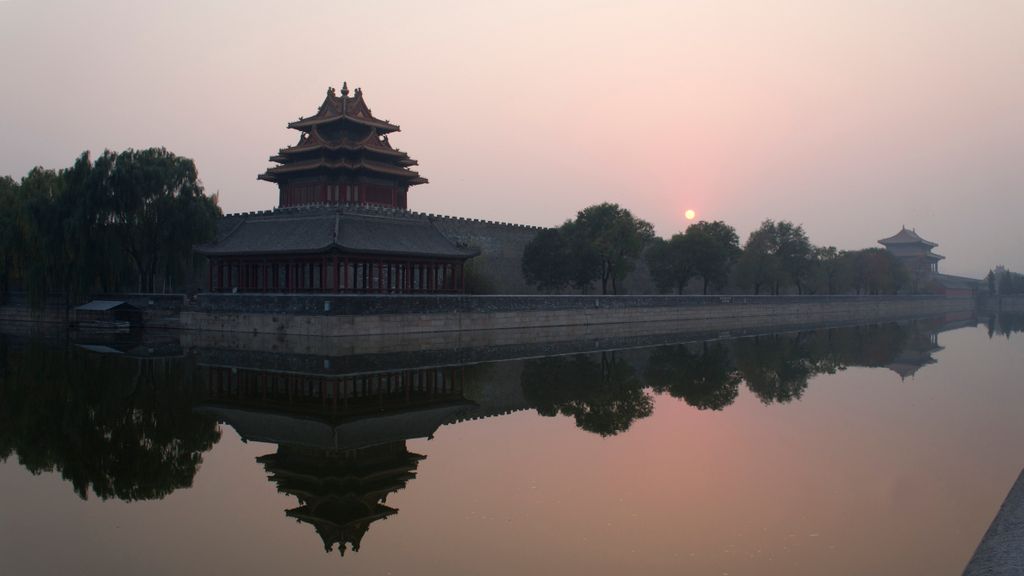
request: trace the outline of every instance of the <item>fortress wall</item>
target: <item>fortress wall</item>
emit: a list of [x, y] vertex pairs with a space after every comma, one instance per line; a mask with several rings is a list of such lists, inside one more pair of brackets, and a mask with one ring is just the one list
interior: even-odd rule
[[478, 294], [536, 294], [536, 289], [526, 284], [521, 271], [523, 251], [541, 228], [537, 227], [452, 217], [435, 217], [432, 222], [448, 238], [454, 242], [479, 249], [480, 255], [469, 260], [467, 264], [467, 291]]
[[[462, 218], [434, 216], [434, 224], [450, 240], [480, 249], [481, 254], [468, 262], [470, 284], [467, 291], [476, 294], [538, 294], [537, 288], [527, 284], [521, 272], [523, 254], [526, 246], [542, 228], [530, 226]], [[653, 294], [657, 292], [645, 263], [641, 257], [636, 263], [636, 267], [618, 287], [621, 294]]]
[[[480, 250], [480, 254], [467, 262], [467, 292], [474, 294], [538, 294], [537, 288], [527, 284], [522, 274], [522, 258], [526, 246], [543, 227], [411, 211], [381, 206], [350, 204], [338, 205], [314, 205], [225, 215], [218, 223], [218, 238], [224, 237], [245, 217], [250, 216], [329, 209], [339, 209], [349, 213], [430, 220], [443, 235], [453, 242]], [[619, 285], [619, 292], [625, 294], [652, 294], [657, 292], [643, 259], [638, 260], [635, 270]], [[194, 265], [193, 277], [187, 286], [187, 292], [204, 291], [208, 283], [205, 259], [197, 254]]]

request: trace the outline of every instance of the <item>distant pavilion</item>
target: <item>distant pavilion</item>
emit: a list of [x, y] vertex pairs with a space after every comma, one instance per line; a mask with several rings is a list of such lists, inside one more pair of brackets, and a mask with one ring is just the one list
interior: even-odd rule
[[399, 131], [399, 126], [373, 116], [358, 87], [352, 96], [344, 83], [339, 95], [331, 87], [315, 115], [291, 122], [288, 127], [300, 131], [299, 142], [270, 157], [276, 164], [257, 177], [279, 185], [279, 209], [269, 211], [224, 217], [215, 242], [195, 248], [209, 259], [208, 289], [212, 292], [442, 293], [465, 291], [464, 263], [480, 251], [452, 242], [436, 228], [431, 220], [406, 212], [408, 188], [428, 181], [410, 168], [418, 163], [389, 143], [388, 134]]
[[939, 245], [924, 239], [913, 230], [902, 227], [897, 234], [878, 241], [882, 245], [907, 268], [913, 282], [912, 289], [916, 291], [923, 289], [951, 296], [967, 297], [975, 294], [982, 285], [982, 280], [953, 275], [938, 273], [938, 262], [946, 258], [931, 251]]
[[916, 276], [925, 276], [938, 273], [938, 262], [945, 257], [931, 252], [938, 244], [926, 240], [917, 234], [915, 230], [904, 227], [896, 234], [878, 241], [895, 257], [902, 262], [910, 272]]

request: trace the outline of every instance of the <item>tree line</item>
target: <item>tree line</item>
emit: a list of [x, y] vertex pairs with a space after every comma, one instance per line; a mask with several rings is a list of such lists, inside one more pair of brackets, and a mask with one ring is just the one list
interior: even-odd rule
[[1004, 268], [1000, 268], [997, 270], [990, 270], [986, 276], [986, 280], [991, 294], [1007, 295], [1024, 293], [1024, 274], [1012, 272]]
[[722, 221], [698, 222], [667, 239], [655, 236], [652, 225], [616, 204], [605, 203], [586, 208], [557, 228], [543, 230], [525, 247], [522, 269], [526, 281], [543, 291], [557, 292], [569, 289], [585, 293], [599, 285], [602, 294], [618, 293], [624, 279], [642, 261], [648, 268], [652, 281], [660, 292], [684, 293], [694, 281], [705, 294], [728, 290], [759, 294], [795, 293], [800, 294], [884, 294], [916, 289], [905, 266], [883, 247], [848, 251], [812, 244], [802, 226], [786, 221], [765, 220], [741, 246], [736, 229]]
[[62, 294], [67, 304], [96, 290], [107, 292], [134, 290], [145, 292], [181, 288], [192, 266], [192, 245], [212, 239], [221, 213], [216, 196], [205, 195], [193, 161], [158, 147], [144, 150], [106, 151], [93, 161], [87, 151], [81, 154], [71, 167], [58, 170], [35, 168], [19, 181], [0, 176], [0, 299], [15, 287], [28, 292], [34, 303], [41, 303], [47, 294]]

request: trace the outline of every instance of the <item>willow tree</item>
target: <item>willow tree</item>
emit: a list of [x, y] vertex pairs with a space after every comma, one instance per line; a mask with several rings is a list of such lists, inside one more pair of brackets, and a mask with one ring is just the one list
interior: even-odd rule
[[127, 150], [118, 154], [107, 152], [96, 162], [96, 169], [104, 172], [111, 227], [134, 268], [138, 279], [138, 290], [146, 292], [155, 291], [155, 279], [159, 271], [171, 272], [184, 267], [184, 263], [191, 257], [191, 247], [212, 237], [220, 211], [215, 199], [205, 195], [193, 161], [169, 152], [162, 147], [138, 151]]

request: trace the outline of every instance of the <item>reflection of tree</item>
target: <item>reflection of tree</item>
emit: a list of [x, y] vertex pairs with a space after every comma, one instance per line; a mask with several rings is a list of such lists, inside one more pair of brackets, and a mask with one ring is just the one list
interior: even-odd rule
[[1024, 313], [999, 312], [989, 317], [986, 322], [989, 338], [997, 334], [1003, 336], [1009, 339], [1010, 335], [1014, 333], [1024, 332]]
[[613, 352], [603, 352], [598, 356], [578, 355], [570, 357], [553, 357], [527, 361], [522, 374], [522, 386], [526, 400], [543, 416], [554, 416], [560, 413], [574, 418], [579, 428], [605, 436], [617, 434], [628, 429], [634, 421], [649, 416], [653, 409], [652, 399], [644, 390], [632, 367]]
[[184, 360], [139, 360], [87, 353], [76, 349], [55, 349], [32, 344], [25, 349], [6, 353], [7, 363], [0, 379], [0, 457], [5, 458], [16, 452], [20, 463], [33, 473], [59, 471], [81, 497], [86, 498], [90, 488], [98, 497], [132, 500], [161, 498], [178, 488], [190, 486], [201, 462], [201, 455], [220, 438], [214, 422], [191, 413], [191, 370]]
[[808, 384], [808, 380], [815, 372], [809, 359], [800, 353], [800, 344], [796, 341], [799, 337], [788, 335], [771, 335], [738, 340], [735, 345], [736, 363], [739, 371], [748, 388], [766, 405], [774, 402], [785, 403], [801, 397]]
[[728, 348], [721, 342], [704, 342], [698, 350], [682, 345], [658, 348], [652, 351], [645, 375], [647, 382], [656, 392], [669, 394], [674, 397], [683, 399], [688, 405], [701, 409], [720, 410], [733, 403], [738, 394], [740, 378], [734, 369], [732, 357]]
[[906, 327], [893, 323], [889, 324], [810, 331], [788, 334], [777, 334], [738, 340], [734, 347], [738, 371], [750, 390], [765, 404], [789, 402], [801, 398], [811, 377], [820, 374], [832, 374], [849, 366], [884, 366], [893, 361], [907, 345], [909, 337]]

